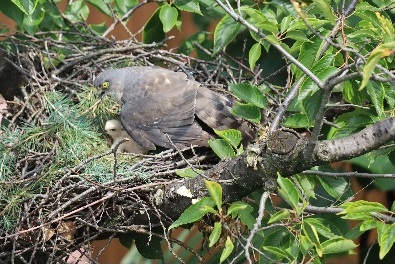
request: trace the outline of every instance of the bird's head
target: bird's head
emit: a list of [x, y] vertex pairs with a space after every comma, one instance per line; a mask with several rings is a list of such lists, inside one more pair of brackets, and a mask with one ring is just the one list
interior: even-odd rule
[[121, 69], [110, 69], [102, 72], [95, 78], [94, 82], [94, 86], [98, 89], [99, 93], [99, 97], [100, 99], [104, 97], [105, 95], [109, 95], [115, 100], [119, 102], [121, 102], [121, 98], [124, 90], [124, 80], [123, 76], [124, 74]]
[[121, 123], [117, 120], [108, 120], [105, 125], [105, 129], [106, 133], [112, 137], [114, 139], [116, 139], [118, 137], [122, 136], [123, 127], [122, 127]]

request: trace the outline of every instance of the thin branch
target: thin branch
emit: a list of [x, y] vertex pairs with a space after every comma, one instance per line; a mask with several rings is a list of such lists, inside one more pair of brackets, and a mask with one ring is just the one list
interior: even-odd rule
[[[321, 214], [338, 214], [343, 212], [345, 210], [344, 209], [337, 207], [321, 207], [309, 205], [305, 209], [306, 212]], [[395, 221], [395, 217], [390, 216], [379, 213], [374, 213], [373, 216], [378, 219], [383, 220], [388, 223], [394, 223]], [[300, 206], [303, 206], [303, 204], [300, 204]]]
[[287, 96], [283, 102], [278, 108], [277, 113], [272, 122], [269, 129], [269, 132], [272, 132], [276, 130], [280, 124], [285, 113], [294, 98], [297, 96], [299, 89], [300, 86], [304, 80], [304, 78], [302, 77], [291, 87], [290, 91]]
[[59, 68], [60, 69], [54, 70], [51, 74], [51, 76], [55, 76], [58, 75], [67, 69], [71, 67], [81, 63], [82, 62], [93, 58], [99, 56], [109, 53], [119, 53], [131, 51], [138, 49], [147, 48], [160, 47], [163, 43], [161, 42], [159, 43], [145, 44], [141, 44], [133, 46], [122, 47], [112, 48], [102, 49], [98, 51], [90, 53], [81, 57], [77, 59], [75, 59]]
[[325, 114], [327, 107], [326, 107], [328, 102], [329, 102], [332, 91], [331, 89], [327, 89], [323, 91], [320, 107], [317, 114], [316, 113], [314, 127], [308, 144], [303, 154], [305, 159], [308, 160], [313, 155], [314, 149], [318, 141], [322, 126], [323, 126], [325, 118]]
[[252, 240], [259, 229], [261, 225], [264, 214], [265, 209], [265, 205], [267, 200], [269, 196], [269, 192], [264, 192], [261, 197], [259, 207], [259, 213], [253, 228], [249, 236], [246, 241], [244, 248], [244, 250], [245, 256], [249, 263], [253, 263], [252, 262], [250, 257], [249, 248], [252, 244]]
[[[278, 50], [282, 55], [293, 63], [315, 83], [319, 88], [323, 88], [323, 84], [321, 80], [312, 72], [305, 66], [289, 53], [280, 45], [278, 44], [274, 44], [269, 42], [272, 46]], [[267, 36], [258, 29], [236, 13], [232, 9], [228, 7], [220, 0], [215, 0], [232, 18], [246, 27], [251, 31], [257, 34], [261, 37], [266, 41]]]

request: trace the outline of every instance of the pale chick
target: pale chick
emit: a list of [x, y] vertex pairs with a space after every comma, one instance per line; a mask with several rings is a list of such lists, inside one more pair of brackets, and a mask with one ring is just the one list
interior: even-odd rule
[[115, 147], [119, 142], [125, 138], [130, 139], [119, 145], [117, 152], [122, 152], [140, 154], [147, 154], [148, 150], [143, 147], [130, 138], [126, 131], [123, 128], [122, 124], [117, 120], [108, 120], [106, 123], [105, 128], [105, 132], [112, 137], [113, 141], [111, 148], [115, 148]]

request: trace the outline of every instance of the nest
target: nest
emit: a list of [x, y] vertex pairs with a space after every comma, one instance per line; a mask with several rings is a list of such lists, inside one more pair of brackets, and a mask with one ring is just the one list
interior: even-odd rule
[[[1, 152], [0, 205], [0, 263], [65, 263], [72, 252], [78, 251], [96, 263], [98, 259], [91, 259], [88, 246], [97, 239], [110, 238], [130, 232], [153, 234], [152, 229], [160, 227], [158, 237], [167, 238], [164, 226], [174, 221], [156, 208], [149, 193], [180, 178], [176, 171], [192, 166], [197, 169], [207, 170], [219, 161], [210, 150], [189, 148], [181, 150], [166, 150], [148, 155], [118, 154], [109, 148], [109, 141], [103, 133], [105, 120], [117, 118], [119, 106], [108, 98], [99, 104], [95, 89], [90, 86], [94, 78], [103, 68], [136, 65], [156, 65], [183, 71], [208, 87], [225, 93], [226, 79], [241, 82], [246, 69], [234, 63], [230, 64], [220, 56], [214, 61], [208, 62], [162, 49], [164, 44], [142, 44], [132, 40], [115, 42], [89, 35], [84, 36], [85, 42], [63, 42], [44, 37], [38, 38], [26, 35], [14, 35], [5, 42], [14, 52], [1, 51], [2, 61], [0, 76], [4, 79], [0, 92], [7, 100], [7, 109], [3, 111]], [[159, 224], [142, 221], [139, 225], [139, 215], [159, 218]], [[257, 83], [262, 80], [248, 72]], [[5, 78], [9, 75], [18, 78]]]

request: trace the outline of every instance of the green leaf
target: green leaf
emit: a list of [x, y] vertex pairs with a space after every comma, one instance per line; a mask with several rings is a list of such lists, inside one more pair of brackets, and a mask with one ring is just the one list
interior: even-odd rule
[[99, 0], [87, 0], [87, 2], [88, 2], [94, 6], [103, 13], [108, 16], [112, 17], [112, 13], [110, 9], [107, 4], [108, 2], [108, 0], [107, 1]]
[[267, 100], [266, 98], [259, 89], [259, 88], [253, 85], [248, 84], [244, 83], [240, 83], [238, 84], [232, 84], [229, 86], [229, 90], [235, 94], [235, 95], [248, 103], [250, 103], [255, 106], [262, 108], [266, 108], [267, 106]]
[[292, 20], [292, 17], [290, 16], [285, 16], [282, 20], [280, 24], [280, 31], [282, 32], [286, 32]]
[[384, 41], [385, 42], [389, 42], [394, 41], [394, 35], [395, 30], [391, 20], [387, 17], [382, 14], [383, 13], [377, 12], [375, 13], [379, 22], [383, 33], [385, 33], [383, 37]]
[[208, 197], [205, 197], [200, 200], [194, 204], [193, 204], [183, 212], [179, 218], [169, 227], [169, 231], [170, 230], [177, 227], [181, 225], [187, 224], [195, 222], [199, 220], [205, 215], [213, 210], [215, 203], [212, 199]]
[[214, 32], [214, 44], [213, 55], [215, 55], [227, 46], [230, 42], [234, 40], [237, 35], [243, 28], [240, 23], [239, 23], [227, 14], [221, 20], [217, 25], [216, 28]]
[[347, 202], [341, 205], [340, 207], [344, 209], [344, 212], [338, 214], [353, 213], [362, 213], [360, 212], [367, 213], [381, 213], [388, 212], [387, 208], [383, 205], [380, 203], [376, 202], [372, 202], [361, 200], [353, 202]]
[[236, 156], [242, 155], [241, 154], [244, 152], [244, 148], [242, 144], [240, 144], [238, 148], [236, 150]]
[[284, 126], [290, 128], [306, 128], [310, 126], [311, 125], [308, 119], [306, 114], [302, 113], [296, 113], [287, 117], [283, 123]]
[[392, 247], [395, 241], [395, 223], [391, 224], [391, 225], [380, 222], [377, 222], [378, 244], [379, 242], [380, 249], [379, 254], [379, 258], [382, 259], [384, 258]]
[[[145, 234], [133, 232], [134, 233], [123, 233], [119, 234], [119, 240], [122, 245], [128, 249], [131, 249], [134, 240], [139, 253], [144, 257], [148, 259], [159, 259], [163, 258], [163, 254], [161, 248], [161, 239], [155, 236], [150, 236]], [[161, 232], [158, 230], [153, 230], [153, 232]]]
[[329, 224], [323, 219], [319, 218], [305, 218], [305, 222], [313, 226], [317, 232], [319, 234], [327, 238], [331, 239], [337, 236], [331, 231]]
[[1, 0], [0, 3], [0, 11], [6, 15], [6, 16], [15, 21], [20, 28], [23, 28], [23, 24], [24, 14], [22, 10], [21, 10], [15, 5], [11, 3], [11, 0]]
[[121, 17], [125, 15], [130, 9], [138, 4], [138, 0], [115, 0], [115, 7], [117, 12]]
[[378, 35], [377, 28], [370, 28], [368, 29], [364, 28], [362, 29], [356, 30], [346, 36], [348, 36], [348, 38], [355, 40], [353, 41], [358, 41], [365, 38], [372, 39], [376, 37]]
[[290, 215], [290, 214], [289, 210], [285, 209], [278, 211], [277, 213], [270, 217], [269, 222], [268, 220], [268, 224], [274, 223], [283, 219], [288, 219]]
[[[320, 41], [316, 41], [312, 42], [305, 42], [301, 45], [299, 54], [298, 59], [298, 61], [308, 68], [311, 68], [314, 62], [315, 58], [315, 54], [314, 53], [310, 51], [314, 50], [315, 52], [319, 49], [320, 45]], [[298, 80], [304, 74], [299, 68], [295, 67], [291, 67], [291, 68], [296, 76], [295, 76]], [[293, 31], [289, 29], [288, 29], [288, 31]]]
[[384, 95], [386, 100], [388, 104], [391, 108], [395, 108], [395, 92], [391, 84], [389, 83], [380, 83], [379, 85], [383, 86], [384, 91]]
[[182, 43], [179, 49], [179, 52], [184, 53], [182, 54], [189, 55], [192, 51], [196, 50], [196, 45], [194, 44], [198, 44], [202, 45], [206, 40], [207, 42], [208, 33], [206, 32], [198, 32], [188, 38], [183, 42]]
[[364, 213], [358, 213], [359, 212], [355, 213], [347, 214], [344, 216], [342, 216], [343, 219], [354, 220], [370, 221], [375, 219], [371, 214], [363, 212]]
[[318, 7], [324, 16], [334, 25], [336, 21], [336, 17], [333, 13], [333, 9], [327, 1], [323, 0], [313, 0], [314, 4]]
[[[311, 95], [315, 92], [319, 90], [318, 86], [310, 79], [307, 79], [302, 85], [300, 89], [299, 95], [299, 99], [303, 99]], [[338, 71], [336, 67], [331, 66], [327, 66], [316, 71], [313, 71], [317, 76], [320, 80], [325, 80], [329, 77], [336, 73]]]
[[168, 4], [166, 4], [159, 8], [161, 9], [160, 10], [159, 17], [163, 25], [163, 30], [166, 34], [168, 32], [176, 25], [178, 16], [178, 12], [176, 8]]
[[215, 182], [205, 180], [205, 185], [209, 193], [211, 198], [215, 203], [217, 207], [217, 208], [221, 213], [222, 209], [222, 189], [221, 185]]
[[348, 188], [350, 188], [349, 184], [344, 178], [340, 177], [336, 178], [328, 177], [318, 177], [318, 179], [322, 186], [328, 194], [335, 198], [336, 199], [340, 198], [345, 193]]
[[273, 45], [280, 45], [282, 44], [276, 36], [272, 35], [267, 35], [265, 39], [266, 41], [267, 42]]
[[333, 135], [330, 137], [331, 139], [344, 137], [349, 135], [359, 130], [360, 130], [361, 127], [365, 127], [370, 124], [374, 123], [376, 120], [370, 115], [363, 113], [360, 112], [362, 111], [355, 111], [347, 113], [341, 115], [337, 118], [337, 122], [336, 122], [339, 127], [335, 129]]
[[304, 254], [309, 253], [309, 252], [314, 246], [314, 244], [309, 240], [307, 236], [301, 235], [300, 236], [300, 240], [301, 250]]
[[248, 228], [252, 229], [256, 221], [256, 220], [251, 214], [252, 210], [253, 212], [253, 207], [250, 205], [246, 203], [240, 201], [236, 201], [230, 205], [227, 211], [227, 215], [232, 215], [232, 218], [236, 218], [238, 216], [243, 223], [248, 226]]
[[67, 6], [67, 7], [64, 14], [66, 18], [72, 22], [73, 23], [84, 21], [87, 19], [89, 13], [89, 9], [85, 2], [81, 0], [76, 0]]
[[133, 235], [135, 233], [120, 233], [119, 236], [119, 240], [120, 242], [125, 248], [130, 249], [133, 243], [134, 238]]
[[248, 21], [248, 22], [261, 30], [263, 30], [276, 34], [278, 33], [278, 29], [277, 24], [276, 15], [272, 13], [270, 9], [267, 9], [266, 12], [263, 12], [254, 8], [244, 6], [241, 8], [243, 13], [247, 14], [249, 16]]
[[31, 17], [36, 8], [37, 4], [38, 4], [38, 0], [12, 0], [13, 3], [24, 13], [29, 17]]
[[367, 91], [371, 99], [376, 111], [378, 116], [381, 117], [383, 117], [384, 113], [384, 87], [381, 85], [374, 83], [369, 83], [366, 85]]
[[23, 26], [26, 31], [31, 35], [33, 35], [36, 33], [37, 29], [44, 18], [45, 12], [40, 4], [36, 7], [34, 11], [30, 16], [25, 16], [23, 20]]
[[359, 90], [361, 90], [368, 84], [369, 80], [372, 75], [375, 68], [379, 61], [383, 58], [391, 55], [394, 53], [395, 45], [395, 41], [390, 42], [382, 44], [376, 47], [371, 53], [363, 69], [362, 76], [362, 81]]
[[296, 211], [299, 216], [302, 212], [302, 208], [299, 208], [298, 203], [300, 199], [300, 195], [293, 182], [290, 180], [286, 178], [280, 177], [282, 176], [278, 174], [277, 182], [279, 186], [279, 195]]
[[161, 247], [161, 239], [155, 236], [151, 236], [146, 234], [136, 233], [133, 236], [137, 250], [144, 258], [149, 259], [163, 259], [163, 253]]
[[322, 92], [323, 91], [319, 90], [315, 92], [310, 96], [305, 98], [302, 103], [304, 110], [305, 113], [308, 119], [309, 125], [309, 126], [313, 126], [315, 122], [315, 118], [320, 108], [321, 103], [322, 99]]
[[255, 43], [251, 48], [249, 51], [249, 65], [251, 70], [254, 70], [256, 63], [260, 57], [261, 55], [261, 47], [260, 43]]
[[252, 122], [259, 124], [261, 119], [261, 113], [260, 108], [256, 106], [251, 104], [252, 103], [245, 104], [237, 102], [235, 106], [232, 109], [232, 113], [238, 116], [246, 119]]
[[305, 236], [309, 239], [311, 243], [313, 243], [316, 248], [316, 249], [318, 256], [322, 257], [323, 253], [322, 245], [321, 245], [316, 228], [315, 227], [315, 226], [308, 222], [304, 221], [303, 220], [302, 229]]
[[145, 26], [143, 31], [142, 33], [143, 43], [158, 43], [164, 40], [165, 38], [165, 33], [163, 30], [163, 25], [160, 18], [159, 17], [160, 8], [158, 8], [151, 17]]
[[354, 82], [347, 81], [343, 83], [343, 90], [342, 92], [344, 100], [348, 101], [347, 102], [359, 105], [362, 105], [367, 99], [367, 93], [364, 91], [358, 91], [358, 87]]
[[359, 223], [348, 232], [344, 235], [344, 238], [352, 240], [354, 240], [360, 236], [365, 232], [360, 230], [361, 223]]
[[180, 10], [184, 11], [198, 13], [196, 14], [202, 15], [200, 8], [199, 1], [180, 0], [179, 0], [176, 0], [174, 3], [175, 6]]
[[[356, 5], [356, 11], [381, 11], [381, 9], [377, 7], [373, 6], [367, 2], [361, 2]], [[379, 1], [382, 2], [384, 1]]]
[[272, 246], [279, 247], [285, 244], [290, 240], [292, 235], [291, 235], [290, 231], [283, 227], [279, 228], [275, 228], [268, 234], [264, 234], [264, 240], [262, 244], [263, 245], [268, 246]]
[[194, 178], [200, 174], [204, 174], [205, 172], [203, 170], [188, 168], [184, 168], [186, 169], [183, 169], [176, 171], [176, 174], [181, 177], [186, 178]]
[[234, 248], [233, 242], [232, 241], [228, 235], [225, 243], [225, 247], [222, 252], [220, 258], [220, 263], [224, 262], [230, 255], [232, 252]]
[[378, 33], [371, 39], [377, 42], [377, 43], [382, 42], [386, 43], [394, 40], [394, 28], [391, 21], [380, 13], [381, 10], [366, 3], [359, 3], [356, 8], [355, 15], [360, 17], [364, 20], [358, 24], [362, 28], [366, 28], [375, 30], [378, 29], [375, 33]]
[[227, 215], [233, 214], [232, 215], [232, 217], [235, 217], [237, 212], [238, 215], [239, 214], [242, 212], [246, 213], [245, 212], [249, 213], [254, 209], [248, 204], [240, 201], [236, 201], [231, 204], [227, 210]]
[[107, 27], [104, 21], [103, 23], [97, 24], [90, 24], [89, 26], [92, 30], [93, 31], [98, 35], [101, 36], [107, 29]]
[[[329, 23], [330, 22], [326, 20], [316, 19], [318, 18], [307, 17], [306, 20], [307, 24], [314, 28], [319, 28], [324, 26], [324, 25]], [[305, 22], [301, 19], [299, 19], [292, 23], [291, 23], [289, 27], [288, 28], [289, 31], [298, 30], [305, 30], [306, 28]]]
[[307, 201], [310, 197], [316, 198], [316, 196], [314, 191], [315, 185], [315, 180], [311, 177], [306, 177], [306, 175], [299, 175], [294, 176], [294, 179], [298, 181], [299, 184], [302, 189], [305, 196]]
[[228, 158], [232, 158], [236, 156], [234, 149], [232, 147], [226, 140], [222, 139], [216, 139], [214, 140], [210, 139], [208, 143], [211, 148], [219, 158], [224, 159]]
[[286, 35], [286, 38], [293, 39], [299, 41], [313, 42], [305, 35], [306, 34], [300, 31], [288, 31]]
[[[334, 55], [325, 55], [311, 67], [311, 71], [321, 80], [325, 80], [329, 77], [338, 72], [338, 69], [332, 65], [335, 57]], [[299, 100], [303, 100], [304, 99], [308, 96], [319, 90], [318, 86], [310, 79], [306, 79], [302, 84], [299, 91]], [[311, 51], [307, 51], [311, 53], [309, 54], [311, 60], [314, 59], [315, 55]], [[299, 69], [295, 72], [299, 72], [300, 70]]]
[[66, 28], [66, 25], [64, 20], [61, 15], [57, 6], [51, 2], [45, 2], [43, 5], [45, 11], [45, 15], [43, 20], [39, 27], [41, 31], [52, 31]]
[[214, 132], [220, 137], [228, 142], [233, 148], [237, 148], [239, 146], [242, 139], [242, 135], [240, 131], [235, 129], [217, 130], [214, 129]]
[[44, 66], [47, 69], [53, 69], [53, 68], [58, 66], [62, 60], [63, 61], [65, 59], [65, 55], [60, 53], [57, 58], [52, 57], [48, 57], [44, 55], [42, 55], [42, 58]]
[[286, 251], [278, 247], [268, 246], [263, 246], [262, 248], [264, 251], [265, 252], [273, 254], [275, 256], [276, 260], [280, 260], [285, 258], [287, 261], [285, 262], [289, 263], [291, 262], [291, 258], [290, 260], [289, 256]]
[[252, 214], [248, 213], [242, 213], [244, 214], [240, 214], [239, 217], [242, 223], [246, 225], [250, 230], [253, 228], [256, 221], [255, 217]]
[[364, 220], [360, 226], [360, 231], [365, 231], [370, 230], [376, 228], [377, 228], [377, 221], [375, 220], [366, 220], [365, 222]]
[[222, 231], [222, 224], [219, 222], [215, 222], [214, 225], [213, 231], [211, 233], [209, 237], [209, 247], [211, 247], [215, 245], [219, 239]]
[[328, 254], [339, 253], [348, 251], [352, 250], [358, 246], [351, 240], [345, 239], [342, 237], [337, 237], [339, 238], [335, 238], [324, 241], [321, 245], [322, 247], [323, 254]]

